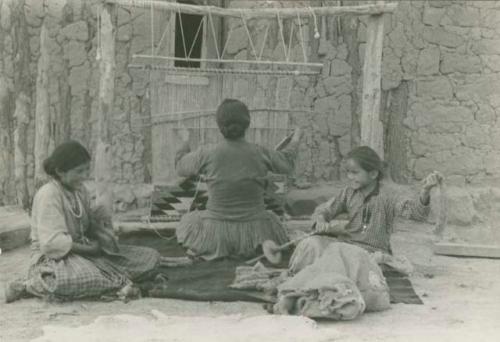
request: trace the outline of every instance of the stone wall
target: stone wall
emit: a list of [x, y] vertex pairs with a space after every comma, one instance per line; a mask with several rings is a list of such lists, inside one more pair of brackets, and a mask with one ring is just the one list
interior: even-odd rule
[[[398, 165], [397, 176], [406, 180], [420, 179], [434, 169], [442, 171], [448, 178], [448, 183], [465, 184], [494, 184], [500, 177], [500, 123], [498, 119], [500, 112], [498, 93], [500, 89], [500, 40], [496, 39], [500, 30], [500, 3], [493, 1], [402, 1], [392, 18], [386, 37], [383, 60], [384, 70], [382, 86], [385, 91], [385, 121], [387, 130], [391, 129], [391, 107], [402, 108], [400, 113], [401, 123], [394, 125], [405, 138], [388, 130], [388, 160]], [[398, 150], [395, 145], [401, 146], [404, 150]], [[397, 137], [391, 144], [391, 136]]]
[[[48, 94], [50, 117], [50, 149], [59, 143], [70, 138], [78, 140], [93, 151], [95, 147], [97, 115], [97, 96], [99, 81], [98, 64], [96, 60], [97, 42], [97, 6], [101, 1], [65, 0], [0, 0], [1, 27], [0, 25], [0, 203], [15, 203], [14, 151], [14, 138], [19, 121], [16, 117], [16, 102], [24, 96], [28, 98], [29, 108], [26, 119], [28, 127], [25, 168], [30, 192], [34, 192], [34, 125], [36, 94], [37, 65], [40, 54], [40, 36], [42, 24], [48, 31]], [[114, 18], [117, 29], [116, 42], [116, 73], [114, 114], [112, 119], [113, 143], [113, 171], [116, 183], [142, 183], [148, 181], [147, 150], [144, 146], [148, 135], [142, 133], [139, 119], [148, 111], [148, 102], [145, 89], [133, 88], [131, 72], [128, 66], [132, 54], [144, 52], [149, 46], [148, 11], [120, 8], [115, 11]]]
[[[500, 124], [497, 119], [500, 102], [494, 94], [500, 89], [500, 41], [495, 39], [500, 30], [500, 5], [492, 1], [401, 1], [395, 14], [386, 16], [383, 62], [383, 80], [382, 113], [386, 131], [386, 155], [392, 177], [399, 182], [413, 182], [434, 169], [441, 170], [453, 183], [490, 183], [500, 176], [500, 161], [498, 157], [500, 138]], [[97, 34], [97, 0], [0, 0], [0, 204], [16, 202], [14, 159], [15, 133], [20, 121], [16, 108], [23, 104], [29, 109], [25, 118], [27, 130], [25, 171], [28, 179], [28, 188], [33, 192], [35, 87], [40, 49], [40, 35], [42, 24], [48, 29], [50, 64], [48, 86], [51, 125], [50, 140], [51, 147], [70, 137], [81, 141], [93, 150], [95, 143], [97, 112], [98, 70], [96, 60]], [[359, 125], [363, 54], [366, 37], [366, 18], [348, 17], [318, 19], [319, 39], [315, 39], [313, 26], [302, 23], [306, 53], [310, 61], [324, 63], [322, 73], [317, 79], [294, 77], [291, 107], [315, 110], [321, 114], [294, 115], [291, 121], [305, 128], [304, 142], [301, 147], [296, 175], [298, 183], [329, 181], [341, 177], [341, 159], [359, 140]], [[151, 159], [151, 135], [147, 126], [142, 126], [140, 118], [150, 115], [146, 72], [128, 68], [133, 53], [150, 53], [150, 12], [146, 9], [117, 8], [114, 15], [117, 29], [116, 44], [116, 94], [113, 121], [113, 170], [116, 183], [122, 184], [117, 190], [127, 202], [134, 203], [134, 189], [127, 189], [127, 184], [150, 183]], [[265, 57], [283, 59], [278, 28], [274, 24], [264, 50]], [[236, 27], [235, 34], [243, 37], [228, 47], [227, 53], [235, 59], [251, 57], [252, 52], [244, 43], [243, 27]], [[156, 12], [154, 32], [157, 48], [169, 17]], [[279, 2], [231, 1], [228, 5], [237, 7], [264, 6], [282, 6]], [[256, 20], [249, 25], [252, 34], [262, 39], [264, 24]], [[303, 60], [302, 47], [295, 42], [291, 50], [291, 60]], [[297, 36], [299, 25], [284, 22], [284, 31], [288, 40], [292, 24]], [[294, 1], [293, 6], [314, 4], [307, 1]]]

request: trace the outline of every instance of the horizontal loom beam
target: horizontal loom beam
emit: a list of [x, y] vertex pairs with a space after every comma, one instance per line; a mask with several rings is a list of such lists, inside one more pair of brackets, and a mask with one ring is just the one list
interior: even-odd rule
[[184, 4], [173, 2], [163, 2], [152, 0], [147, 1], [121, 0], [102, 0], [108, 4], [113, 4], [130, 7], [147, 8], [153, 7], [153, 8], [190, 14], [203, 15], [210, 15], [226, 17], [234, 17], [247, 19], [264, 18], [276, 18], [278, 15], [282, 19], [302, 17], [311, 17], [313, 14], [317, 16], [350, 15], [374, 15], [394, 12], [398, 3], [376, 4], [353, 6], [335, 6], [313, 7], [275, 8], [225, 8], [213, 6], [203, 6]]
[[[229, 59], [205, 58], [189, 58], [183, 57], [165, 56], [161, 56], [138, 54], [134, 54], [133, 58], [135, 62], [143, 60], [144, 61], [152, 62], [155, 61], [174, 61], [197, 62], [206, 62], [226, 64], [239, 64], [262, 65], [272, 66], [295, 67], [323, 68], [323, 63], [292, 62], [276, 61], [245, 60]], [[301, 73], [298, 70], [297, 73]]]

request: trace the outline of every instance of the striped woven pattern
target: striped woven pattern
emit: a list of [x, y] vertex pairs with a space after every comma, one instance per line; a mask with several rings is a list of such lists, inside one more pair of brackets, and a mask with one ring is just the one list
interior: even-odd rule
[[[154, 222], [160, 222], [179, 221], [182, 216], [190, 211], [199, 210], [205, 210], [208, 199], [207, 185], [201, 177], [186, 178], [182, 183], [175, 185], [155, 185], [152, 196], [149, 221]], [[266, 210], [274, 212], [278, 217], [283, 217], [285, 212], [284, 208], [286, 189], [287, 177], [283, 175], [271, 174], [268, 177], [268, 181], [264, 199]]]

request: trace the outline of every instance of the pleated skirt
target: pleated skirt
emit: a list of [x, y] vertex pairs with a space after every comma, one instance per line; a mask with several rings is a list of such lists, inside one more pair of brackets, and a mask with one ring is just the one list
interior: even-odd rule
[[225, 220], [216, 218], [207, 210], [203, 211], [193, 211], [183, 216], [176, 233], [178, 241], [187, 249], [189, 254], [207, 260], [233, 256], [240, 257], [251, 257], [256, 255], [257, 249], [265, 240], [271, 240], [279, 245], [288, 241], [288, 237], [284, 227], [276, 215], [272, 212], [264, 211], [253, 219], [241, 221], [231, 220]]

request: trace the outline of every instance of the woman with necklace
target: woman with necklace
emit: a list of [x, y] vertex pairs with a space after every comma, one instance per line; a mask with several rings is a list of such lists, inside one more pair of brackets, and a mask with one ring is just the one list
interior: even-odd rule
[[160, 256], [155, 250], [143, 247], [118, 245], [111, 231], [106, 229], [97, 210], [91, 210], [90, 198], [83, 184], [89, 174], [90, 154], [81, 144], [75, 141], [68, 141], [58, 146], [44, 163], [44, 170], [52, 179], [38, 190], [34, 198], [31, 219], [32, 258], [27, 281], [9, 283], [6, 288], [5, 301], [10, 302], [28, 295], [50, 299], [65, 300], [94, 297], [116, 293], [127, 286], [140, 276], [151, 273], [159, 264]]

